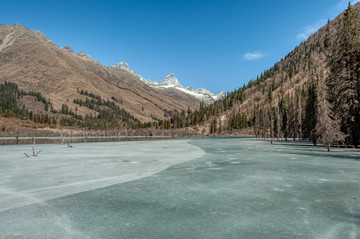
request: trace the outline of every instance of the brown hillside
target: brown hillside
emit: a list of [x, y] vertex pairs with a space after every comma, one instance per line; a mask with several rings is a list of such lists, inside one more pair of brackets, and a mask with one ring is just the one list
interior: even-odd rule
[[[229, 122], [230, 116], [239, 112], [244, 113], [250, 118], [256, 105], [262, 106], [267, 104], [269, 89], [272, 93], [272, 105], [276, 105], [281, 97], [288, 93], [289, 95], [293, 94], [297, 86], [304, 86], [312, 76], [311, 75], [313, 71], [326, 73], [326, 54], [327, 50], [324, 44], [326, 30], [326, 26], [324, 26], [299, 45], [284, 58], [277, 62], [274, 66], [257, 77], [257, 79], [250, 82], [243, 93], [243, 102], [234, 100], [233, 106], [229, 109], [216, 115], [216, 117], [222, 119], [222, 124], [226, 126]], [[334, 35], [339, 27], [343, 13], [328, 23], [331, 25], [331, 34]], [[358, 3], [353, 6], [356, 12], [360, 13], [360, 3]], [[211, 119], [205, 125], [210, 126]], [[229, 97], [226, 97], [228, 101], [233, 100]]]
[[[55, 44], [42, 33], [28, 29], [18, 24], [12, 26], [0, 25], [0, 82], [7, 81], [17, 83], [20, 89], [27, 91], [37, 91], [51, 101], [55, 109], [59, 110], [63, 104], [67, 104], [74, 112], [76, 107], [72, 100], [76, 99], [85, 99], [85, 96], [79, 94], [77, 90], [84, 90], [110, 100], [114, 97], [120, 101], [116, 103], [130, 113], [143, 122], [150, 121], [155, 117], [160, 119], [164, 117], [164, 110], [180, 110], [189, 108], [196, 108], [200, 105], [198, 100], [179, 91], [174, 91], [170, 94], [163, 94], [163, 92], [158, 92], [147, 86], [135, 77], [122, 70], [104, 66], [90, 58], [84, 57], [85, 53], [81, 56], [66, 49], [61, 48]], [[84, 107], [78, 107], [77, 113], [83, 115], [90, 113], [96, 114], [89, 109]]]

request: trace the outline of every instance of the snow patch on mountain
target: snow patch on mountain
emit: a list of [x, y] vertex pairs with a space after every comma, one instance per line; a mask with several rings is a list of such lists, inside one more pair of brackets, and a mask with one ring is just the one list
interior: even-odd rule
[[128, 64], [125, 62], [120, 62], [116, 64], [113, 67], [121, 69], [126, 71], [132, 75], [136, 77], [142, 81], [145, 82], [145, 79], [140, 76], [140, 75], [130, 68]]
[[172, 72], [170, 75], [166, 76], [164, 80], [160, 82], [156, 82], [148, 79], [145, 79], [142, 77], [140, 75], [130, 68], [128, 64], [124, 62], [120, 62], [120, 63], [114, 65], [113, 67], [118, 68], [124, 70], [128, 72], [142, 81], [149, 86], [154, 88], [157, 89], [164, 89], [173, 88], [179, 90], [196, 98], [202, 101], [207, 104], [210, 104], [224, 97], [225, 93], [221, 91], [219, 93], [215, 94], [203, 88], [195, 89], [191, 87], [187, 87], [185, 88], [178, 80]]
[[164, 80], [158, 84], [160, 87], [169, 88], [179, 88], [183, 89], [184, 88], [180, 83], [173, 73], [169, 74], [171, 75], [166, 76]]

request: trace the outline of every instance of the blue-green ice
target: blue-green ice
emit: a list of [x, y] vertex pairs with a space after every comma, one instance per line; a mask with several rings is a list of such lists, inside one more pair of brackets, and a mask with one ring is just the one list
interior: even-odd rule
[[58, 144], [36, 145], [36, 149], [41, 151], [38, 157], [27, 158], [23, 153], [32, 153], [31, 145], [0, 146], [0, 238], [97, 238], [147, 238], [165, 239], [176, 238], [215, 238], [235, 239], [242, 238], [342, 238], [360, 238], [360, 152], [348, 149], [335, 149], [329, 153], [320, 147], [313, 147], [305, 143], [277, 142], [273, 146], [267, 141], [257, 141], [251, 138], [205, 138], [181, 140], [73, 144], [73, 148]]

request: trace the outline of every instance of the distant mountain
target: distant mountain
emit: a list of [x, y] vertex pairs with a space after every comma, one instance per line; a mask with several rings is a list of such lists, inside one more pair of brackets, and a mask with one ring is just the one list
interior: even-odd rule
[[[178, 90], [164, 92], [148, 86], [144, 79], [127, 69], [125, 64], [116, 68], [104, 66], [84, 52], [75, 53], [69, 45], [61, 48], [54, 43], [43, 33], [26, 28], [19, 24], [11, 25], [0, 25], [0, 83], [9, 82], [16, 83], [20, 89], [29, 92], [38, 92], [49, 101], [53, 112], [59, 112], [64, 111], [64, 104], [67, 113], [71, 113], [84, 117], [88, 115], [97, 116], [104, 110], [110, 110], [115, 111], [115, 106], [124, 111], [122, 113], [126, 120], [133, 117], [142, 122], [148, 122], [157, 119], [164, 119], [172, 112], [198, 108], [201, 101], [190, 95]], [[48, 114], [59, 119], [66, 116], [60, 113], [53, 113], [49, 110], [39, 109], [42, 107], [32, 108], [32, 102], [24, 104], [32, 111], [43, 114]], [[105, 102], [97, 102], [97, 105], [81, 102], [95, 97], [101, 97]], [[123, 125], [122, 118], [114, 118], [118, 125]]]
[[133, 70], [130, 68], [128, 64], [124, 62], [120, 62], [120, 63], [115, 64], [113, 67], [121, 69], [126, 71], [132, 75], [136, 77], [142, 81], [145, 81], [145, 79], [144, 79], [138, 74]]
[[137, 73], [132, 69], [130, 68], [128, 64], [124, 62], [120, 62], [112, 67], [118, 68], [124, 70], [128, 72], [142, 81], [149, 86], [159, 90], [165, 90], [169, 88], [178, 90], [183, 92], [198, 99], [198, 100], [202, 101], [206, 104], [210, 104], [220, 99], [225, 96], [225, 93], [221, 91], [219, 93], [215, 94], [203, 88], [195, 89], [188, 87], [185, 88], [178, 80], [173, 73], [167, 76], [166, 76], [164, 80], [160, 82], [156, 82], [148, 79], [145, 79]]

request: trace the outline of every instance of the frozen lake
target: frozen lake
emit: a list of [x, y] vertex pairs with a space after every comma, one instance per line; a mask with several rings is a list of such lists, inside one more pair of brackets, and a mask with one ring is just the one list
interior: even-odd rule
[[276, 143], [272, 145], [267, 141], [259, 141], [249, 138], [205, 138], [199, 139], [156, 141], [92, 143], [73, 144], [73, 148], [58, 144], [36, 145], [36, 149], [41, 151], [38, 157], [27, 158], [24, 154], [32, 151], [32, 145], [18, 145], [0, 146], [0, 238], [126, 238], [180, 238], [235, 238], [343, 238], [360, 238], [360, 153], [351, 150], [337, 149], [329, 153], [320, 148], [298, 143]]

